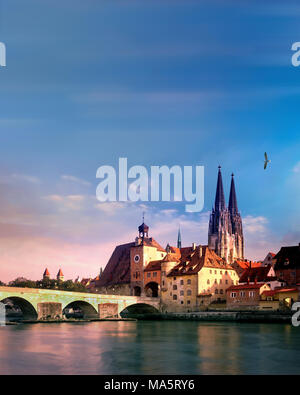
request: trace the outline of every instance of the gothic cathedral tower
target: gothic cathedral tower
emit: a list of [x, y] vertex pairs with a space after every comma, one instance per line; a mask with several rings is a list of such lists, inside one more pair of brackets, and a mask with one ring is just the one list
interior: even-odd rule
[[236, 259], [244, 259], [244, 246], [242, 226], [242, 222], [240, 214], [238, 211], [234, 180], [233, 175], [232, 176], [229, 203], [228, 209], [226, 208], [221, 171], [221, 167], [219, 165], [217, 187], [214, 207], [210, 216], [208, 236], [208, 242], [209, 248], [213, 249], [221, 257], [231, 264]]

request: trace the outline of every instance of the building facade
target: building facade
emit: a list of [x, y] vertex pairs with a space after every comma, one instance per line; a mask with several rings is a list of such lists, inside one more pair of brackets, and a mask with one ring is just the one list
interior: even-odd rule
[[[225, 301], [226, 295], [226, 289], [232, 285], [238, 283], [239, 278], [235, 270], [207, 246], [195, 245], [191, 247], [180, 248], [179, 253], [164, 259], [161, 276], [163, 285], [161, 295], [162, 311], [180, 312], [199, 311], [204, 309], [211, 303]], [[166, 270], [167, 263], [171, 263], [168, 268], [171, 270]]]
[[234, 285], [228, 288], [226, 292], [226, 307], [229, 309], [259, 309], [260, 304], [261, 294], [265, 291], [270, 291], [270, 287], [266, 284], [257, 283], [255, 284], [244, 284]]

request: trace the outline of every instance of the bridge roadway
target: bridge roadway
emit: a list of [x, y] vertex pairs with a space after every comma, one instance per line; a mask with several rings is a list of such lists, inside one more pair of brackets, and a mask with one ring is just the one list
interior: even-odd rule
[[40, 320], [62, 318], [64, 309], [67, 308], [80, 309], [83, 313], [83, 318], [107, 318], [120, 317], [120, 313], [129, 307], [141, 309], [145, 308], [148, 312], [158, 312], [160, 307], [160, 298], [131, 296], [98, 294], [62, 291], [58, 290], [52, 290], [28, 288], [8, 287], [0, 286], [0, 303], [9, 299], [22, 310], [24, 320]]

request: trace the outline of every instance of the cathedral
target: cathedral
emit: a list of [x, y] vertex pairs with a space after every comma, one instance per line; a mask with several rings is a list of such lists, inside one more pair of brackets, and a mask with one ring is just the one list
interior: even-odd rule
[[236, 193], [235, 188], [234, 176], [232, 173], [230, 193], [228, 208], [226, 206], [223, 187], [221, 167], [219, 166], [215, 203], [210, 216], [208, 235], [208, 244], [209, 248], [215, 251], [217, 255], [224, 259], [227, 263], [232, 263], [237, 259], [244, 260], [244, 242], [241, 216], [238, 210]]

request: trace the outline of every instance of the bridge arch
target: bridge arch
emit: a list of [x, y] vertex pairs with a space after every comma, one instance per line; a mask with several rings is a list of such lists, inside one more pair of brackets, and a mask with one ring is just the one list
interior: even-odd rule
[[145, 303], [137, 303], [130, 305], [123, 309], [120, 313], [121, 318], [144, 318], [149, 317], [160, 314], [159, 310], [153, 306], [149, 304]]
[[22, 311], [23, 319], [24, 320], [35, 320], [39, 317], [38, 316], [37, 312], [34, 306], [27, 300], [23, 298], [15, 296], [8, 296], [10, 297], [4, 299], [0, 301], [1, 302], [5, 304], [9, 301], [10, 301]]
[[[86, 319], [93, 318], [98, 318], [98, 312], [93, 305], [85, 301], [76, 300], [67, 304], [63, 309], [63, 313], [68, 319], [68, 315], [72, 315], [71, 311], [75, 312], [76, 315], [77, 313], [78, 318], [82, 318]], [[81, 315], [80, 313], [81, 310]]]

